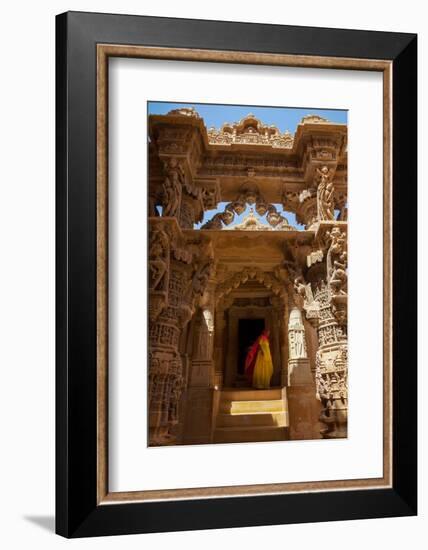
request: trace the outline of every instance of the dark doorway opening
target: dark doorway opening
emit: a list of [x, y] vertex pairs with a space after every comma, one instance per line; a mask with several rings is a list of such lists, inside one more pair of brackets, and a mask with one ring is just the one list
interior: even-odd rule
[[238, 326], [238, 344], [239, 348], [238, 357], [238, 375], [245, 375], [245, 359], [249, 348], [261, 334], [265, 327], [265, 320], [263, 319], [240, 319]]

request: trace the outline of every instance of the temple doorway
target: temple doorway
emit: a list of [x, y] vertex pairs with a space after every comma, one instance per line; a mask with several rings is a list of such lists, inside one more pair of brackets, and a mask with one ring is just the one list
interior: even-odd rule
[[245, 375], [245, 360], [249, 348], [260, 335], [265, 327], [265, 319], [261, 318], [256, 318], [252, 319], [239, 319], [238, 330], [238, 362], [237, 369], [238, 375], [243, 376]]

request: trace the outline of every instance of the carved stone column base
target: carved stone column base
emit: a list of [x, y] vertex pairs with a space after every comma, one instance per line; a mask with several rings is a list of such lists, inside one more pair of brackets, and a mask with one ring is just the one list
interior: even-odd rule
[[206, 444], [211, 442], [213, 426], [213, 396], [214, 390], [211, 388], [196, 387], [192, 388], [188, 388], [185, 394], [185, 418], [182, 437], [182, 444]]
[[288, 365], [288, 382], [289, 386], [287, 390], [289, 414], [289, 436], [291, 440], [320, 439], [320, 427], [319, 418], [321, 410], [321, 403], [316, 397], [316, 390], [314, 380], [311, 372], [309, 360], [306, 358], [299, 358], [295, 359], [290, 359]]
[[321, 434], [324, 439], [343, 438], [347, 438], [347, 403], [341, 399], [335, 399], [332, 404], [330, 403], [322, 409], [320, 416], [320, 421], [326, 426], [321, 429]]
[[323, 405], [320, 420], [324, 425], [321, 430], [321, 434], [323, 438], [347, 438], [347, 432], [347, 347], [346, 342], [341, 342], [330, 347], [330, 349], [322, 349], [318, 350], [316, 359], [317, 365], [316, 377], [317, 385], [317, 391]]
[[319, 418], [321, 409], [321, 405], [320, 401], [316, 399], [315, 392], [315, 386], [313, 385], [301, 385], [291, 386], [287, 388], [288, 405], [289, 413], [289, 440], [297, 440], [321, 439]]
[[169, 433], [170, 427], [161, 427], [159, 428], [149, 428], [149, 446], [160, 446], [175, 445], [177, 442], [177, 437]]

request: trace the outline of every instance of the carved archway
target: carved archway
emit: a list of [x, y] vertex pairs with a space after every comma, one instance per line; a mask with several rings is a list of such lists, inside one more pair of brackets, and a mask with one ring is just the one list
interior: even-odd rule
[[[225, 281], [219, 284], [216, 289], [216, 331], [221, 331], [221, 354], [217, 354], [215, 367], [217, 372], [222, 374], [223, 386], [239, 385], [240, 381], [244, 384], [244, 379], [238, 372], [239, 355], [238, 332], [240, 322], [244, 319], [263, 319], [265, 327], [269, 329], [271, 334], [271, 350], [274, 363], [274, 375], [272, 381], [273, 385], [277, 386], [281, 385], [283, 378], [283, 371], [286, 367], [288, 355], [287, 324], [289, 304], [288, 291], [288, 283], [278, 277], [273, 273], [254, 268], [250, 266], [231, 276]], [[264, 298], [251, 297], [251, 290], [247, 295], [245, 289], [246, 283], [257, 283], [264, 288]], [[234, 291], [243, 292], [240, 297]]]
[[218, 302], [226, 296], [233, 290], [250, 280], [256, 280], [272, 291], [273, 294], [285, 301], [287, 300], [288, 292], [288, 286], [285, 282], [281, 280], [271, 272], [266, 272], [260, 269], [249, 266], [247, 267], [243, 267], [241, 271], [234, 274], [226, 280], [219, 284], [216, 289], [216, 301]]

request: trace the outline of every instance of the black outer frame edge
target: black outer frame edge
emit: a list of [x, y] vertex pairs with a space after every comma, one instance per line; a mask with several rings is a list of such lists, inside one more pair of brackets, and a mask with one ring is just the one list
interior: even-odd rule
[[[416, 278], [415, 241], [409, 246], [399, 228], [410, 227], [404, 212], [416, 214], [416, 203], [400, 193], [400, 209], [398, 205], [399, 186], [406, 182], [416, 188], [416, 126], [416, 35], [408, 34], [297, 27], [70, 12], [57, 16], [57, 103], [56, 107], [57, 155], [57, 302], [56, 459], [56, 532], [64, 537], [74, 537], [280, 524], [412, 515], [416, 514], [416, 347], [410, 358], [406, 345], [415, 345], [416, 293], [403, 293], [403, 288], [411, 288]], [[96, 505], [96, 216], [96, 42], [316, 55], [394, 60], [393, 148], [394, 152], [394, 377], [394, 472], [393, 489], [323, 492], [317, 493], [202, 499], [178, 501]], [[409, 323], [401, 324], [398, 338], [397, 312], [409, 313]], [[411, 367], [400, 375], [398, 367], [408, 363]], [[411, 226], [415, 233], [416, 216]]]
[[133, 45], [143, 44], [149, 46], [207, 49], [230, 51], [246, 51], [270, 53], [286, 53], [290, 55], [304, 55], [375, 59], [395, 59], [411, 40], [414, 34], [331, 28], [288, 26], [284, 25], [221, 21], [110, 14], [106, 13], [67, 12], [70, 22], [88, 41]]
[[397, 491], [417, 515], [417, 113], [417, 35], [393, 62], [393, 246], [393, 408], [393, 459], [394, 469], [393, 484]]
[[65, 14], [56, 17], [56, 56], [55, 61], [56, 83], [55, 113], [56, 119], [56, 161], [55, 165], [56, 183], [55, 195], [56, 211], [56, 259], [55, 263], [56, 275], [56, 311], [55, 315], [56, 335], [56, 345], [55, 408], [56, 412], [55, 433], [56, 442], [55, 479], [56, 486], [55, 511], [56, 532], [63, 534], [68, 532], [68, 485], [67, 481], [68, 469], [67, 412], [68, 408], [67, 383], [67, 274], [68, 264], [67, 199], [67, 116], [68, 112], [67, 103], [67, 23]]
[[115, 535], [229, 528], [304, 523], [358, 519], [388, 518], [400, 516], [410, 516], [414, 513], [393, 489], [372, 489], [353, 491], [337, 491], [329, 493], [318, 492], [303, 494], [278, 495], [224, 498], [146, 503], [111, 504], [99, 506], [73, 534], [72, 537], [108, 536]]

